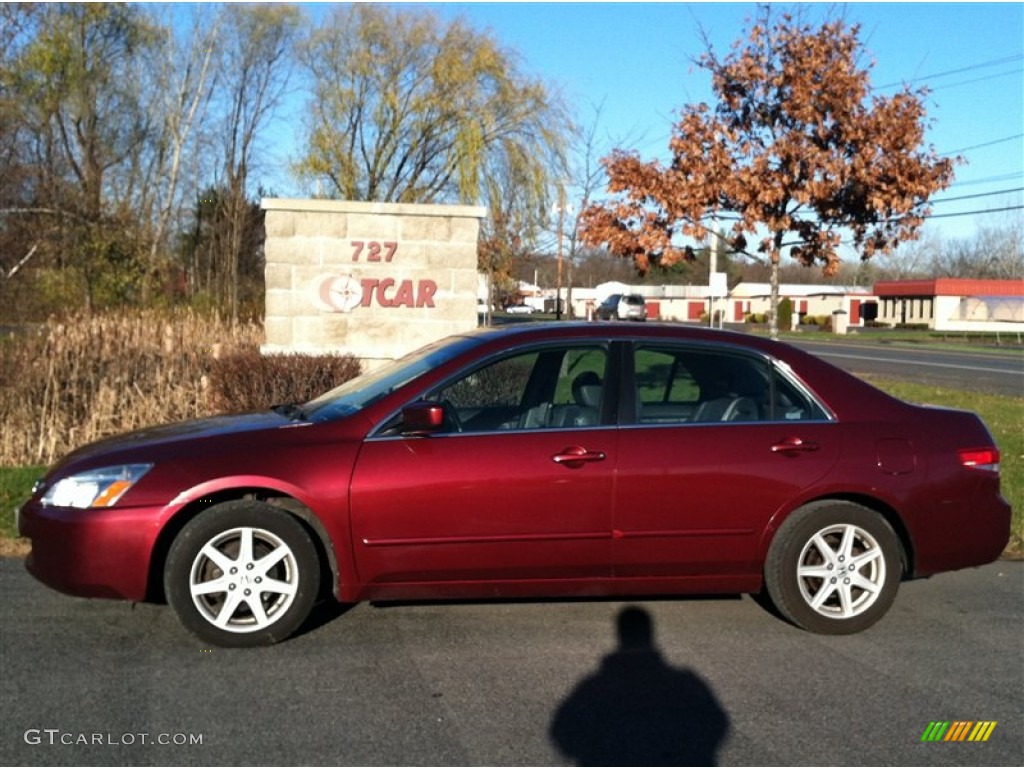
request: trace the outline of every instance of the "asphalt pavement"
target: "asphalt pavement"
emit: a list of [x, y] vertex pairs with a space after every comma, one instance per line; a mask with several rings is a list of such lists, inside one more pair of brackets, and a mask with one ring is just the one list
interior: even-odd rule
[[888, 345], [850, 341], [807, 341], [786, 339], [791, 343], [855, 374], [872, 374], [888, 378], [996, 394], [1024, 397], [1024, 352], [1016, 349], [1003, 352], [980, 349], [953, 350], [930, 347], [916, 348], [909, 345]]
[[[33, 582], [17, 559], [0, 559], [0, 763], [41, 765], [659, 765], [1019, 765], [1024, 763], [1024, 562], [1006, 562], [904, 584], [893, 608], [880, 624], [857, 636], [813, 636], [784, 623], [747, 597], [620, 602], [606, 601], [370, 605], [323, 613], [306, 633], [270, 649], [230, 650], [206, 647], [185, 632], [167, 607], [69, 598]], [[927, 742], [921, 737], [934, 721], [996, 722], [986, 742]]]

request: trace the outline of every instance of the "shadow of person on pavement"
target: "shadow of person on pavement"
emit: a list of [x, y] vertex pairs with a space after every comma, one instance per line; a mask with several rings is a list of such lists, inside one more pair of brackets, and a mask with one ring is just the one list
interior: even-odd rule
[[597, 671], [579, 683], [557, 710], [550, 727], [549, 736], [561, 752], [581, 766], [619, 766], [716, 765], [716, 750], [728, 735], [729, 719], [705, 681], [693, 671], [669, 667], [654, 643], [652, 619], [645, 609], [627, 606], [618, 615], [618, 648], [603, 659]]

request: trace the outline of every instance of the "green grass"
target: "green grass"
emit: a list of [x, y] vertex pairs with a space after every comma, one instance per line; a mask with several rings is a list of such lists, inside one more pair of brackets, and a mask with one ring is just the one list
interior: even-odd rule
[[30, 467], [0, 468], [0, 538], [13, 538], [17, 536], [15, 525], [15, 509], [28, 499], [33, 483], [45, 473], [45, 467], [35, 466]]
[[[993, 435], [1001, 452], [1001, 471], [1002, 492], [1013, 508], [1011, 539], [1007, 553], [1024, 556], [1024, 398], [985, 394], [866, 376], [874, 385], [902, 399], [913, 402], [970, 410], [980, 414]], [[45, 467], [0, 468], [0, 539], [15, 538], [14, 509], [27, 499], [33, 482], [44, 474]]]
[[[1021, 335], [1007, 333], [991, 334], [872, 329], [851, 329], [847, 335], [837, 335], [827, 331], [820, 331], [812, 328], [794, 332], [780, 329], [779, 338], [784, 341], [809, 341], [827, 343], [851, 343], [905, 347], [923, 347], [936, 350], [966, 351], [993, 354], [1021, 355], [1024, 351]], [[755, 335], [767, 336], [767, 329], [763, 326], [752, 326], [748, 331]]]
[[865, 376], [872, 384], [897, 397], [912, 402], [974, 411], [981, 416], [995, 440], [1001, 454], [1001, 492], [1013, 508], [1010, 543], [1007, 549], [1008, 554], [1024, 555], [1024, 398], [979, 393]]

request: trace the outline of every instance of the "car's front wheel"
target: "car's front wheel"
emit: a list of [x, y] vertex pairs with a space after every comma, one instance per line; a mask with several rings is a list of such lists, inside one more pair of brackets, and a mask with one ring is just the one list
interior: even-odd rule
[[787, 518], [774, 538], [765, 563], [765, 586], [773, 605], [790, 621], [807, 630], [824, 634], [851, 634], [870, 627], [885, 614], [895, 598], [902, 575], [901, 548], [895, 532], [882, 516], [862, 506], [846, 502], [819, 502], [797, 510]]
[[164, 576], [166, 597], [185, 627], [201, 638], [219, 646], [240, 647], [272, 644], [288, 637], [305, 621], [315, 602], [320, 581], [320, 564], [315, 546], [303, 526], [288, 513], [256, 501], [231, 501], [213, 507], [189, 522], [176, 537], [169, 551]]

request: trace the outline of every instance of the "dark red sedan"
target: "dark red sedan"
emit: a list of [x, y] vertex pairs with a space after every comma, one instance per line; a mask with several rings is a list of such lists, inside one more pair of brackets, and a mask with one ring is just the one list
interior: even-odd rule
[[33, 542], [27, 566], [40, 581], [70, 594], [141, 601], [167, 599], [187, 627], [206, 641], [234, 647], [270, 643], [292, 635], [322, 596], [346, 602], [365, 600], [764, 592], [793, 624], [821, 633], [853, 633], [874, 624], [891, 605], [901, 580], [991, 562], [1009, 540], [1010, 508], [999, 494], [999, 451], [976, 414], [905, 404], [800, 349], [749, 336], [667, 325], [623, 326], [566, 323], [481, 330], [438, 342], [308, 402], [258, 414], [221, 417], [146, 430], [86, 446], [51, 469], [20, 514], [20, 531]]

